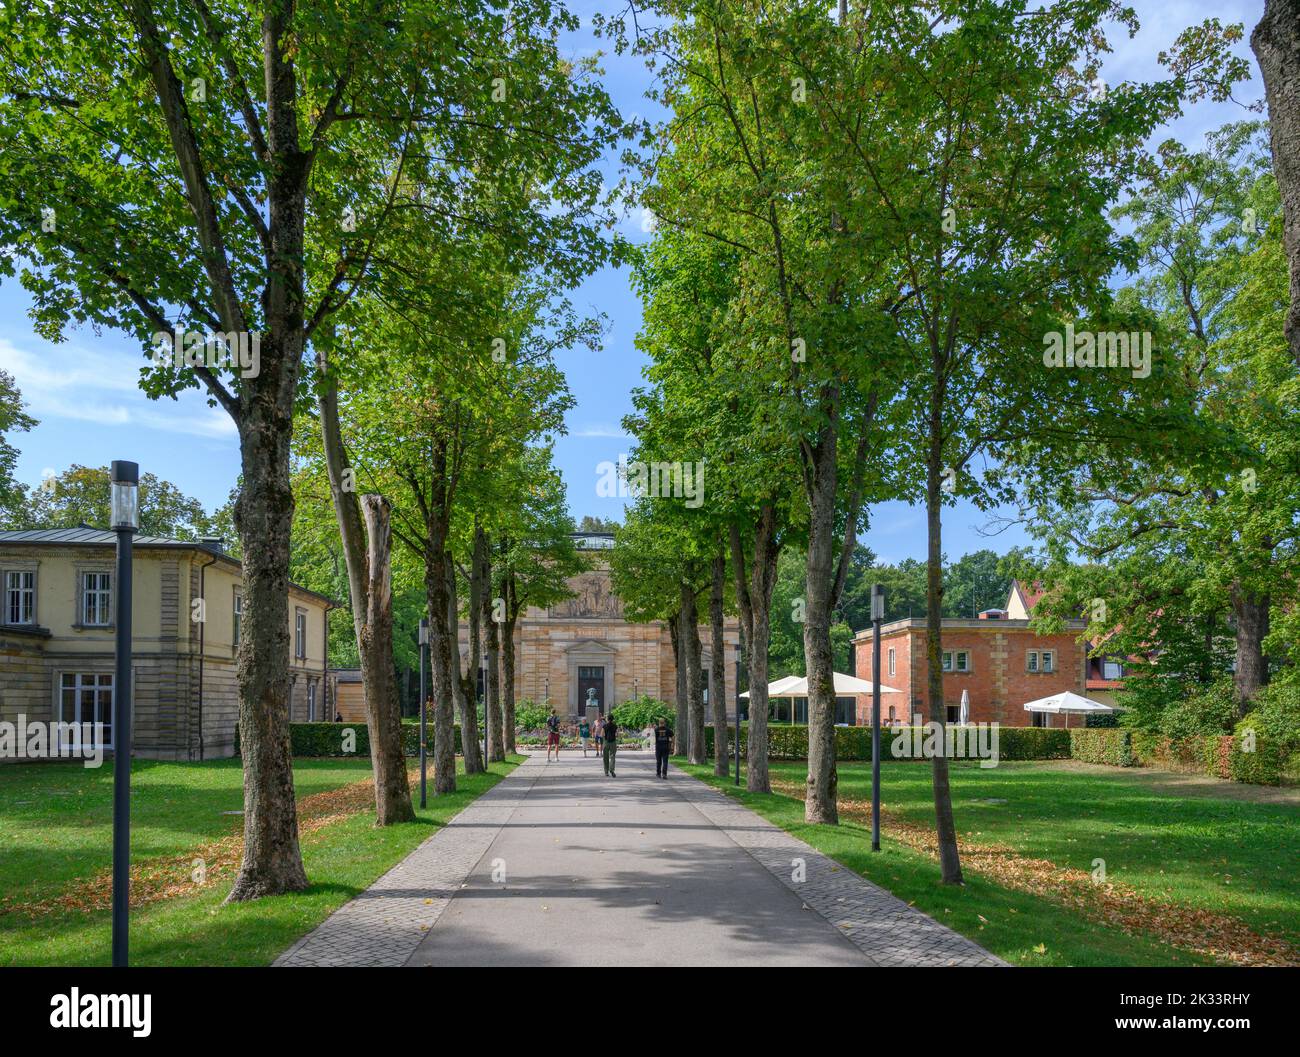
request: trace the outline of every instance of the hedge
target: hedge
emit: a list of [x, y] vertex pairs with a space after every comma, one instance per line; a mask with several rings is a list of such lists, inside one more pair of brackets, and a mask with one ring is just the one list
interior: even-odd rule
[[[1040, 728], [1000, 727], [998, 733], [998, 759], [1003, 760], [1018, 760], [1068, 758], [1071, 752], [1068, 731]], [[769, 724], [769, 759], [805, 759], [808, 754], [808, 730], [807, 725]], [[872, 758], [871, 728], [866, 726], [836, 726], [835, 731], [836, 759], [843, 761], [866, 761]], [[923, 727], [881, 727], [882, 759], [910, 759], [915, 745], [923, 742], [929, 732]], [[711, 757], [714, 751], [714, 727], [705, 726], [706, 754]], [[747, 749], [748, 724], [741, 723], [741, 757]], [[975, 728], [967, 728], [971, 740], [966, 755], [974, 756]], [[729, 738], [734, 735], [734, 727], [729, 727]], [[950, 726], [949, 731], [955, 732], [958, 728]], [[905, 735], [900, 744], [900, 735]]]
[[1137, 761], [1133, 749], [1131, 731], [1119, 728], [1069, 728], [1069, 756], [1074, 759], [1092, 763], [1124, 767], [1137, 766]]
[[[296, 722], [290, 724], [291, 752], [294, 757], [326, 757], [369, 756], [370, 750], [367, 723]], [[419, 722], [405, 722], [401, 724], [404, 753], [408, 756], [419, 756]], [[354, 731], [355, 739], [354, 751], [350, 753], [343, 750], [344, 731]], [[427, 726], [428, 752], [433, 750], [433, 726], [430, 722]], [[454, 728], [456, 751], [461, 752], [460, 726], [456, 724]], [[236, 756], [240, 751], [238, 734], [236, 730], [235, 749]]]
[[[1120, 767], [1152, 765], [1255, 784], [1280, 785], [1292, 761], [1284, 747], [1256, 736], [1253, 751], [1247, 751], [1243, 735], [1200, 736], [1172, 739], [1156, 733], [1120, 728], [1066, 728], [1000, 727], [998, 733], [998, 760], [1069, 759]], [[806, 759], [808, 752], [808, 730], [807, 725], [769, 724], [769, 758], [776, 760]], [[871, 759], [871, 729], [867, 727], [835, 727], [837, 761], [865, 761]], [[882, 728], [882, 759], [911, 759], [911, 749], [928, 734], [925, 728]], [[706, 752], [711, 758], [714, 750], [714, 728], [705, 726]], [[741, 724], [741, 756], [747, 753], [748, 724]], [[907, 735], [903, 742], [895, 747], [900, 734]]]

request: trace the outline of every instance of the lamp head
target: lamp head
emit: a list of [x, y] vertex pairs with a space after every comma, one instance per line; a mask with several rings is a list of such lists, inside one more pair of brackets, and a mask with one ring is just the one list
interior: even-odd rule
[[871, 621], [879, 621], [884, 619], [885, 605], [885, 592], [882, 584], [877, 583], [872, 585], [871, 594]]
[[139, 473], [138, 463], [126, 461], [112, 461], [110, 477], [111, 487], [111, 528], [115, 530], [124, 529], [139, 530], [139, 502], [138, 495]]
[[427, 617], [421, 617], [419, 624], [419, 634], [418, 643], [423, 646], [429, 644], [429, 623]]

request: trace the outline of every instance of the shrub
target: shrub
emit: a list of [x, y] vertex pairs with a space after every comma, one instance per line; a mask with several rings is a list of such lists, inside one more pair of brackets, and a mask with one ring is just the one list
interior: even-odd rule
[[[1063, 729], [1000, 727], [998, 733], [998, 760], [1018, 760], [1068, 758], [1070, 754], [1069, 732]], [[773, 724], [769, 728], [769, 759], [805, 759], [808, 753], [808, 729], [806, 725]], [[872, 757], [872, 739], [870, 726], [836, 726], [835, 731], [836, 759], [840, 761], [869, 761]], [[924, 740], [930, 732], [924, 727], [881, 727], [882, 759], [911, 759], [913, 746]], [[711, 758], [714, 751], [714, 730], [706, 726], [706, 754]], [[746, 754], [748, 724], [741, 724], [741, 754]], [[967, 744], [966, 757], [973, 757], [975, 738], [971, 727]]]
[[1237, 706], [1230, 680], [1220, 680], [1215, 683], [1196, 691], [1165, 709], [1159, 720], [1159, 732], [1171, 739], [1183, 739], [1200, 735], [1217, 735], [1231, 732], [1237, 717]]
[[1263, 738], [1288, 750], [1300, 750], [1300, 686], [1290, 683], [1277, 682], [1265, 687], [1255, 699], [1252, 710], [1236, 724], [1236, 733], [1240, 735], [1252, 729], [1258, 738]]
[[616, 722], [622, 727], [634, 730], [640, 730], [653, 725], [662, 717], [671, 724], [675, 717], [675, 708], [666, 702], [648, 695], [643, 694], [627, 700], [612, 710], [612, 715]]
[[1133, 748], [1134, 732], [1125, 729], [1111, 728], [1074, 728], [1068, 730], [1070, 757], [1086, 762], [1126, 767], [1135, 766], [1137, 761]]
[[[370, 753], [368, 730], [366, 722], [350, 723], [309, 722], [290, 724], [291, 752], [294, 757], [368, 757]], [[404, 753], [408, 756], [419, 756], [419, 724], [404, 721], [401, 725]], [[346, 731], [354, 732], [353, 752], [344, 752], [344, 736]], [[460, 727], [455, 724], [454, 735], [457, 753], [461, 751]], [[433, 725], [427, 724], [427, 746], [430, 751], [433, 745]], [[238, 732], [236, 732], [235, 753], [239, 753]]]
[[1280, 785], [1287, 770], [1290, 753], [1283, 745], [1254, 738], [1253, 751], [1246, 751], [1250, 743], [1241, 737], [1223, 739], [1231, 745], [1228, 761], [1229, 777], [1236, 781], [1265, 785]]
[[516, 703], [515, 712], [515, 725], [517, 730], [539, 730], [544, 728], [546, 720], [550, 713], [550, 705], [538, 703], [531, 699], [522, 699]]

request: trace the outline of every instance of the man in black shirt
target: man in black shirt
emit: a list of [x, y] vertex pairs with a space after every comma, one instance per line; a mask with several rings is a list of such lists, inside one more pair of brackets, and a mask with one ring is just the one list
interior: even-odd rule
[[611, 713], [607, 714], [601, 724], [601, 731], [603, 739], [603, 760], [604, 768], [606, 776], [615, 776], [615, 759], [616, 755], [618, 726]]
[[654, 731], [654, 739], [657, 777], [666, 778], [669, 758], [673, 735], [672, 728], [668, 726], [664, 718], [660, 718], [657, 722]]

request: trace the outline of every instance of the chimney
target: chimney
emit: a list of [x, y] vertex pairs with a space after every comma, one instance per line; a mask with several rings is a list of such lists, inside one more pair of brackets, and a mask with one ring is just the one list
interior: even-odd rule
[[200, 545], [207, 549], [220, 554], [225, 554], [224, 541], [224, 537], [204, 537], [200, 539]]
[[999, 609], [988, 609], [978, 613], [978, 619], [983, 620], [999, 620], [1005, 618], [1005, 610]]

